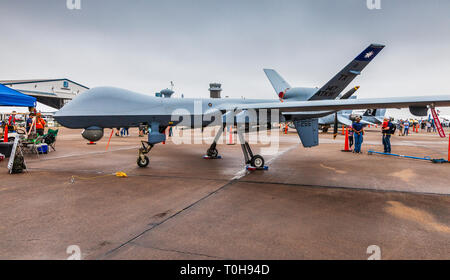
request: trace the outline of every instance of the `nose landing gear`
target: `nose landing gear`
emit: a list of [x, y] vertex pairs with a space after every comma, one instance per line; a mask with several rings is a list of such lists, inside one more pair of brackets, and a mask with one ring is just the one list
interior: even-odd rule
[[142, 146], [139, 150], [139, 155], [137, 161], [138, 166], [142, 168], [147, 167], [150, 161], [148, 156], [146, 156], [154, 146], [154, 145], [144, 141], [141, 141], [142, 145]]

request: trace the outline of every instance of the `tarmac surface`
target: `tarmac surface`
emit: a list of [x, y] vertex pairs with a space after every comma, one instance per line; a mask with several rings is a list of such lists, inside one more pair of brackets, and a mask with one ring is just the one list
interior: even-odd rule
[[[7, 175], [6, 161], [0, 162], [0, 259], [67, 259], [71, 253], [66, 251], [69, 245], [80, 246], [82, 259], [367, 259], [372, 255], [367, 251], [370, 245], [380, 246], [382, 259], [450, 259], [450, 164], [434, 164], [427, 161], [366, 154], [369, 149], [382, 151], [380, 132], [374, 128], [366, 133], [363, 148], [364, 154], [343, 153], [344, 138], [341, 134], [334, 141], [331, 134], [321, 134], [319, 147], [304, 149], [295, 131], [279, 135], [279, 147], [273, 155], [264, 155], [270, 170], [247, 172], [244, 167], [240, 145], [219, 145], [218, 149], [223, 158], [215, 160], [203, 160], [208, 144], [175, 145], [171, 139], [165, 145], [159, 144], [150, 152], [150, 166], [140, 169], [136, 164], [138, 148], [141, 140], [134, 129], [130, 130], [132, 136], [123, 138], [114, 136], [106, 152], [109, 131], [105, 130], [105, 137], [96, 145], [87, 145], [79, 131], [62, 128], [57, 140], [56, 151], [41, 156], [26, 154], [28, 171], [24, 174]], [[431, 133], [414, 133], [410, 136], [393, 136], [393, 152], [407, 155], [447, 159], [448, 140]], [[257, 144], [252, 146], [254, 152], [267, 151], [267, 145]], [[117, 171], [126, 172], [128, 178], [114, 176]]]

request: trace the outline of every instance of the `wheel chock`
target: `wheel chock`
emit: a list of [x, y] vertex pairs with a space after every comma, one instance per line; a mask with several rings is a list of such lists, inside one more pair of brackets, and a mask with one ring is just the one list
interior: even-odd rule
[[259, 168], [249, 165], [248, 166], [247, 164], [246, 169], [249, 171], [263, 170], [265, 171], [269, 169], [269, 168], [270, 167], [266, 166]]
[[115, 175], [115, 176], [124, 178], [128, 177], [126, 173], [122, 172], [118, 171], [120, 172], [116, 172]]
[[222, 159], [222, 157], [223, 156], [219, 155], [216, 157], [211, 157], [207, 155], [205, 155], [204, 154], [203, 159]]

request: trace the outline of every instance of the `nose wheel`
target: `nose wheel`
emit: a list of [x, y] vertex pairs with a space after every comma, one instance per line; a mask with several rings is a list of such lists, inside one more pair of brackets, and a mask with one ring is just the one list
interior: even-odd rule
[[149, 157], [147, 155], [153, 147], [154, 145], [144, 141], [141, 141], [142, 145], [142, 146], [139, 150], [139, 155], [137, 161], [137, 165], [142, 168], [146, 167], [149, 165], [150, 161]]
[[142, 156], [144, 157], [139, 157], [137, 160], [137, 162], [138, 166], [142, 168], [147, 167], [150, 161], [148, 156]]

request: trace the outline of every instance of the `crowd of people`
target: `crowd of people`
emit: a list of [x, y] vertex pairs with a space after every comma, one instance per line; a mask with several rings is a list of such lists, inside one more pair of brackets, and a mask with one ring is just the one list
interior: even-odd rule
[[435, 123], [433, 119], [429, 120], [415, 120], [401, 119], [396, 122], [396, 126], [398, 131], [398, 135], [401, 136], [407, 136], [411, 133], [411, 129], [416, 129], [417, 132], [420, 127], [421, 130], [425, 130], [426, 128], [426, 132], [430, 133], [431, 132], [436, 132], [436, 127]]
[[[422, 130], [426, 130], [427, 133], [436, 132], [436, 126], [433, 119], [425, 120], [416, 120], [400, 119], [395, 122], [393, 118], [386, 117], [381, 125], [382, 141], [385, 153], [391, 153], [391, 138], [397, 130], [399, 136], [408, 136], [412, 130], [418, 132], [419, 128]], [[361, 153], [361, 146], [363, 142], [364, 126], [361, 122], [361, 117], [357, 116], [351, 126], [347, 128], [348, 130], [348, 139], [350, 150], [354, 144], [353, 153]]]
[[[27, 136], [34, 135], [39, 136], [43, 136], [45, 133], [45, 128], [47, 124], [45, 120], [40, 112], [36, 112], [36, 108], [29, 108], [28, 114], [24, 114], [25, 116], [25, 132]], [[7, 130], [9, 134], [17, 131], [19, 127], [19, 123], [24, 119], [18, 118], [17, 112], [13, 111], [6, 120], [1, 122], [0, 124], [3, 129], [4, 135]]]

